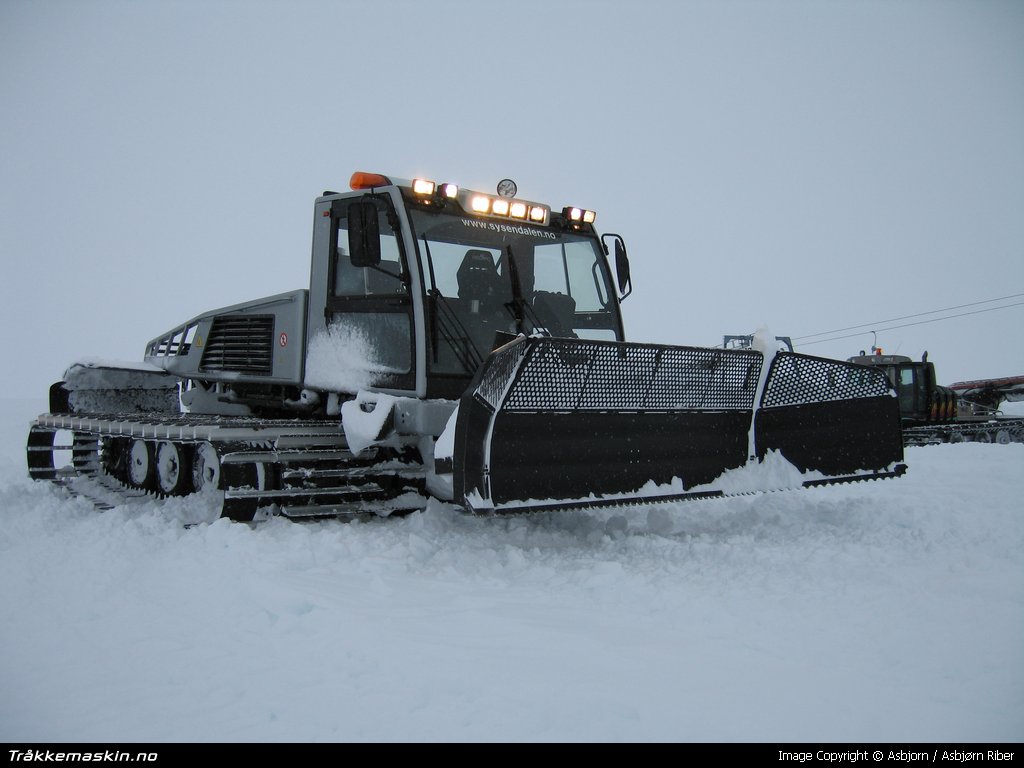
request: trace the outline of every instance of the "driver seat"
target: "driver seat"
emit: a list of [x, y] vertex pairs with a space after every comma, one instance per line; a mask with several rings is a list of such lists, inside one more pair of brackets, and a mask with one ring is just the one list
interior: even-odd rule
[[456, 274], [458, 285], [458, 298], [482, 302], [496, 298], [500, 292], [501, 282], [494, 259], [491, 253], [485, 250], [475, 249], [468, 249]]

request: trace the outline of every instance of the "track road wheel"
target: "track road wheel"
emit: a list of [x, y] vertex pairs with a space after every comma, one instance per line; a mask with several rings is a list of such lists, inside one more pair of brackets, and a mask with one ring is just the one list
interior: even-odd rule
[[220, 490], [220, 481], [221, 475], [219, 458], [213, 445], [207, 441], [196, 445], [193, 457], [191, 478], [193, 490], [199, 493]]
[[995, 436], [995, 442], [1001, 445], [1006, 445], [1013, 442], [1013, 437], [1009, 429], [1000, 429]]
[[960, 443], [964, 442], [964, 437], [962, 433], [958, 432], [953, 432], [949, 435], [948, 442], [951, 443]]
[[191, 468], [185, 448], [182, 444], [167, 441], [163, 441], [157, 444], [156, 455], [156, 470], [157, 484], [160, 492], [168, 496], [177, 495], [182, 495], [187, 492], [187, 482], [191, 474]]
[[154, 470], [153, 447], [144, 440], [135, 439], [128, 445], [128, 468], [127, 472], [129, 482], [133, 487], [149, 489], [153, 486]]
[[991, 443], [993, 440], [992, 433], [981, 431], [975, 434], [975, 442], [982, 443]]

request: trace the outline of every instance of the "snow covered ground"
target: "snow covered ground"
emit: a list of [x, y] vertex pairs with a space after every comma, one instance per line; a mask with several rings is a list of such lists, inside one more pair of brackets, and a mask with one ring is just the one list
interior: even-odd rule
[[346, 740], [1021, 741], [1024, 731], [1024, 446], [962, 445], [910, 449], [908, 475], [900, 480], [658, 507], [476, 519], [441, 504], [403, 520], [302, 525], [276, 520], [255, 528], [224, 522], [184, 529], [177, 522], [183, 501], [155, 502], [101, 513], [25, 476], [23, 446], [27, 423], [44, 404], [0, 400], [0, 741], [153, 741]]

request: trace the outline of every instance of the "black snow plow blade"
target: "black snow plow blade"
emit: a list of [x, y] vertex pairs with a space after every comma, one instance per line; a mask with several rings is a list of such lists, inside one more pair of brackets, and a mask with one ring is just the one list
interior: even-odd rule
[[898, 476], [904, 471], [898, 402], [884, 374], [869, 367], [785, 352], [766, 357], [760, 351], [681, 347], [570, 339], [521, 337], [492, 353], [460, 403], [455, 434], [453, 488], [456, 500], [477, 511], [556, 508], [696, 498]]

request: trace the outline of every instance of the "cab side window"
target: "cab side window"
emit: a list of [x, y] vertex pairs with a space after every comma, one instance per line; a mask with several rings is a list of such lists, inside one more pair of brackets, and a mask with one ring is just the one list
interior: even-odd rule
[[400, 235], [392, 224], [394, 214], [389, 215], [389, 206], [383, 201], [377, 201], [381, 261], [371, 266], [357, 266], [352, 262], [349, 235], [348, 209], [339, 207], [334, 210], [335, 229], [333, 241], [334, 251], [329, 277], [328, 322], [332, 338], [343, 340], [345, 349], [338, 352], [341, 357], [352, 356], [378, 373], [376, 385], [412, 388], [413, 346], [412, 304], [408, 289], [409, 280], [402, 251]]
[[347, 217], [339, 217], [336, 234], [336, 258], [333, 291], [333, 295], [351, 297], [407, 294], [407, 281], [401, 257], [398, 238], [389, 221], [387, 211], [382, 209], [378, 215], [380, 236], [381, 264], [371, 267], [357, 267], [351, 263]]

